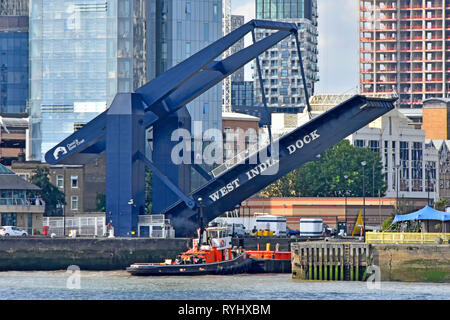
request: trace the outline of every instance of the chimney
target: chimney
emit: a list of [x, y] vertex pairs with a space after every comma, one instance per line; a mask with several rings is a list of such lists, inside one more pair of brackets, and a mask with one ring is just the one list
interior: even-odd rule
[[21, 163], [25, 162], [25, 152], [24, 154], [23, 149], [21, 149], [21, 150], [18, 154], [18, 162], [22, 162]]

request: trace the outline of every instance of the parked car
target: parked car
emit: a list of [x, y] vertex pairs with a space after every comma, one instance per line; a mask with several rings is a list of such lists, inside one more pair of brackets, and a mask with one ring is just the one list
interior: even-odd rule
[[0, 228], [0, 236], [28, 236], [28, 233], [24, 230], [14, 226], [3, 226], [1, 227]]

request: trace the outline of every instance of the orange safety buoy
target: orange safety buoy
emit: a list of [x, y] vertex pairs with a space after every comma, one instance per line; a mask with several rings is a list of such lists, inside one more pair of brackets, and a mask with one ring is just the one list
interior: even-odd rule
[[222, 239], [220, 243], [221, 247], [225, 246], [225, 241], [223, 240]]

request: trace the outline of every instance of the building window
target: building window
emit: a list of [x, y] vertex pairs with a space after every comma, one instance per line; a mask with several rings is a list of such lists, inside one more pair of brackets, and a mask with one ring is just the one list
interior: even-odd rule
[[[436, 182], [436, 177], [437, 173], [436, 166], [436, 162], [432, 161], [427, 161], [425, 167], [425, 191], [435, 192]], [[441, 188], [443, 188], [444, 187], [443, 182], [441, 179]], [[449, 180], [447, 180], [446, 187], [447, 190], [448, 188]]]
[[213, 21], [216, 22], [218, 21], [218, 4], [213, 4]]
[[204, 23], [204, 39], [205, 41], [209, 41], [209, 23]]
[[191, 16], [192, 8], [191, 9], [191, 4], [190, 2], [186, 2], [185, 8], [186, 20], [190, 20]]
[[78, 188], [78, 176], [71, 176], [71, 187], [74, 188]]
[[185, 46], [185, 50], [186, 58], [190, 57], [191, 55], [191, 44], [190, 42], [186, 42]]
[[3, 226], [16, 226], [17, 224], [17, 214], [15, 213], [2, 213], [1, 218], [2, 227]]
[[409, 142], [400, 141], [400, 163], [401, 167], [400, 176], [400, 191], [409, 191]]
[[423, 156], [422, 143], [420, 142], [414, 142], [412, 146], [412, 191], [415, 191], [420, 192], [423, 190], [422, 185], [422, 175], [423, 177], [422, 164]]
[[379, 153], [380, 152], [379, 141], [375, 140], [370, 140], [369, 143], [369, 147], [371, 151]]
[[355, 140], [354, 146], [355, 145], [357, 147], [361, 147], [362, 149], [365, 145], [365, 141], [363, 140]]
[[177, 37], [178, 39], [182, 39], [182, 22], [177, 22]]
[[209, 103], [204, 103], [203, 108], [203, 114], [206, 118], [208, 116], [209, 112]]
[[78, 196], [71, 196], [71, 210], [78, 210]]
[[64, 188], [64, 179], [63, 175], [57, 175], [56, 180], [56, 184], [58, 188]]

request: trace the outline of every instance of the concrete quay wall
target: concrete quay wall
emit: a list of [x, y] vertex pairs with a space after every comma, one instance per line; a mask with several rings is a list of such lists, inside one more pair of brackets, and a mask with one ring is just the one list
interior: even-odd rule
[[322, 242], [312, 243], [292, 243], [292, 278], [300, 280], [363, 280], [367, 277], [366, 270], [369, 266], [379, 267], [381, 281], [430, 282], [441, 282], [450, 283], [450, 245], [446, 244], [375, 244], [327, 242]]
[[191, 243], [191, 239], [182, 238], [172, 239], [116, 238], [112, 239], [106, 238], [83, 238], [69, 239], [33, 238], [0, 238], [0, 271], [57, 270], [62, 270], [71, 265], [77, 265], [82, 270], [121, 270], [136, 262], [161, 262], [168, 258], [175, 258], [177, 254], [186, 250]]
[[403, 281], [426, 282], [445, 282], [450, 283], [450, 245], [414, 244], [373, 244], [373, 264], [380, 267], [382, 281]]
[[[12, 237], [8, 238], [1, 237], [0, 242], [0, 271], [57, 270], [63, 270], [72, 265], [77, 265], [82, 270], [122, 270], [133, 263], [142, 262], [162, 262], [167, 258], [174, 259], [179, 253], [183, 252], [192, 245], [192, 239], [183, 238], [169, 239], [125, 238], [64, 238], [39, 238], [35, 237], [21, 238]], [[266, 244], [270, 242], [273, 251], [279, 243], [279, 250], [290, 251], [290, 244], [294, 239], [270, 237], [254, 237], [252, 238], [232, 238], [232, 246], [241, 247], [248, 250], [256, 250], [259, 244], [260, 250], [266, 250]]]

